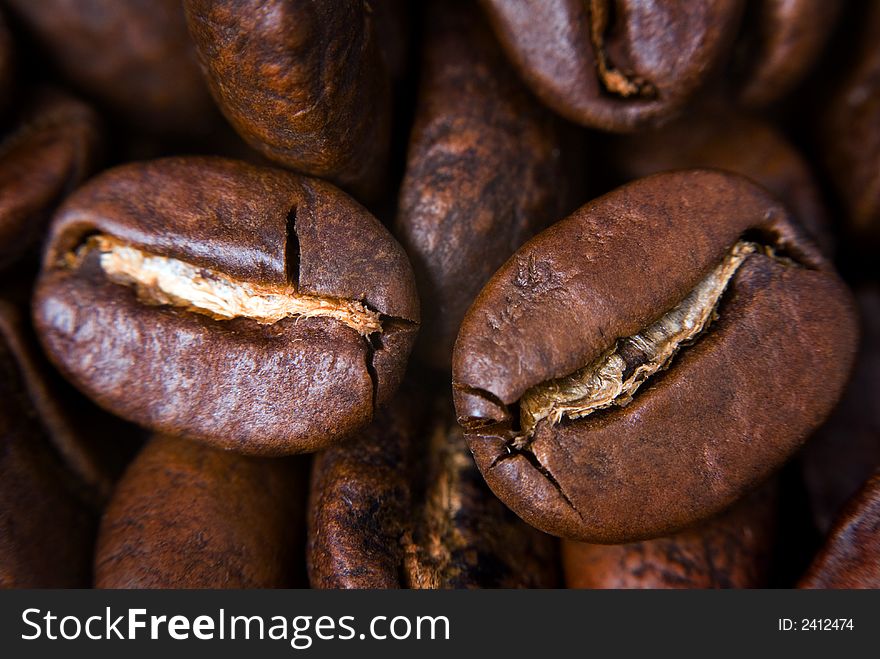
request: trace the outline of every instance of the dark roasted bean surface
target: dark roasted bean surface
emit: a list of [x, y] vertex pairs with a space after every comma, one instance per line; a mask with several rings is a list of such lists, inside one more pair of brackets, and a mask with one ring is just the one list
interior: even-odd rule
[[0, 587], [430, 589], [529, 588], [878, 588], [880, 570], [877, 470], [880, 465], [880, 260], [880, 2], [809, 0], [131, 0], [0, 0]]

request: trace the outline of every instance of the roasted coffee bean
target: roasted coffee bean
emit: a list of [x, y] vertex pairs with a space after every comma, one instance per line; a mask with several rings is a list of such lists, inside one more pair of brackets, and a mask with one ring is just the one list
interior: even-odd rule
[[103, 141], [97, 117], [88, 106], [66, 95], [44, 89], [22, 110], [20, 123], [0, 142], [0, 267], [8, 265], [35, 248], [44, 237], [46, 226], [54, 209], [69, 192], [91, 174], [100, 159]]
[[101, 411], [65, 382], [51, 368], [38, 346], [32, 329], [26, 322], [26, 317], [15, 304], [3, 299], [0, 303], [0, 336], [16, 361], [19, 377], [27, 393], [28, 406], [51, 444], [53, 451], [76, 480], [78, 495], [97, 510], [104, 505], [116, 480], [136, 450], [140, 439], [138, 429]]
[[390, 83], [387, 68], [377, 42], [372, 11], [364, 0], [327, 0], [317, 3], [288, 0], [185, 0], [189, 27], [215, 100], [233, 126], [249, 144], [271, 160], [301, 172], [330, 180], [361, 198], [374, 198], [384, 177], [390, 130]]
[[853, 359], [857, 330], [851, 295], [812, 243], [804, 238], [781, 204], [744, 178], [719, 172], [688, 170], [644, 178], [599, 198], [530, 240], [489, 281], [464, 319], [453, 356], [453, 386], [458, 417], [477, 462], [493, 491], [524, 519], [542, 530], [572, 539], [604, 543], [627, 542], [667, 534], [711, 516], [735, 501], [778, 468], [825, 418], [842, 390]]
[[431, 5], [426, 18], [427, 33], [416, 119], [410, 142], [407, 169], [401, 192], [396, 231], [412, 260], [423, 299], [423, 326], [417, 351], [428, 364], [449, 371], [454, 339], [465, 312], [489, 276], [529, 237], [572, 209], [567, 203], [566, 176], [561, 155], [561, 134], [551, 114], [535, 101], [509, 68], [477, 9], [458, 3], [441, 2]]
[[767, 586], [776, 524], [776, 507], [775, 484], [768, 484], [736, 504], [730, 509], [706, 522], [671, 536], [621, 545], [599, 545], [562, 540], [562, 554], [566, 585], [570, 588], [600, 588], [604, 589], [635, 588], [754, 588]]
[[867, 481], [862, 489], [850, 502], [838, 518], [823, 548], [819, 553], [800, 584], [801, 588], [880, 588], [880, 470]]
[[301, 586], [304, 579], [302, 553], [306, 483], [304, 466], [299, 459], [256, 458], [227, 453], [177, 438], [156, 436], [147, 444], [120, 481], [101, 522], [95, 557], [95, 585], [100, 588], [265, 588]]
[[876, 285], [856, 291], [861, 323], [861, 339], [852, 376], [841, 400], [828, 420], [810, 440], [799, 456], [816, 526], [823, 533], [827, 533], [843, 505], [856, 493], [875, 470], [880, 469], [880, 407], [877, 403], [877, 394], [880, 390], [880, 290]]
[[551, 587], [557, 583], [556, 541], [527, 526], [490, 493], [474, 464], [446, 401], [437, 401], [433, 415], [426, 422], [424, 412], [410, 397], [399, 397], [358, 440], [323, 452], [316, 457], [313, 469], [309, 511], [308, 569], [313, 588], [440, 588]]
[[13, 49], [12, 38], [5, 21], [2, 11], [0, 11], [0, 114], [8, 107], [13, 81]]
[[616, 139], [610, 145], [608, 153], [628, 181], [663, 171], [697, 167], [716, 168], [744, 175], [762, 185], [784, 203], [827, 255], [834, 251], [834, 239], [826, 210], [819, 195], [817, 183], [805, 159], [769, 121], [732, 111], [719, 102], [705, 104], [661, 129]]
[[[103, 477], [74, 429], [69, 427], [49, 396], [46, 384], [23, 337], [20, 318], [13, 307], [0, 301], [0, 531], [0, 588], [86, 587], [90, 579], [91, 556], [98, 514], [96, 507], [90, 505], [95, 492], [90, 490], [91, 486], [98, 487]], [[65, 463], [71, 458], [83, 473], [95, 475], [95, 482], [85, 484]]]
[[880, 83], [880, 3], [866, 3], [867, 11], [860, 27], [861, 33], [856, 40], [854, 58], [837, 76], [842, 79], [839, 85], [826, 94], [827, 104], [823, 118], [823, 146], [826, 168], [845, 206], [850, 227], [855, 234], [880, 239]]
[[736, 47], [736, 62], [733, 77], [739, 78], [738, 100], [745, 106], [755, 108], [765, 106], [783, 97], [799, 83], [811, 69], [820, 55], [833, 30], [844, 3], [821, 0], [760, 0], [751, 4], [747, 12], [742, 36]]
[[68, 80], [139, 128], [156, 132], [189, 135], [210, 128], [214, 112], [209, 93], [199, 71], [193, 47], [189, 40], [179, 0], [49, 0], [6, 0], [10, 8], [34, 35], [42, 48]]
[[707, 80], [710, 74], [729, 51], [737, 31], [744, 3], [739, 0], [703, 0], [685, 3], [611, 2], [607, 0], [518, 0], [481, 0], [503, 46], [522, 77], [543, 102], [570, 120], [592, 128], [617, 132], [632, 131], [667, 119], [682, 107]]
[[355, 202], [329, 184], [280, 171], [217, 158], [174, 158], [122, 166], [98, 176], [68, 199], [54, 219], [34, 300], [35, 322], [49, 356], [75, 385], [108, 410], [153, 430], [207, 441], [213, 445], [250, 454], [283, 454], [312, 451], [339, 440], [370, 422], [375, 408], [388, 400], [397, 387], [417, 331], [418, 307], [412, 272], [404, 252], [383, 226]]

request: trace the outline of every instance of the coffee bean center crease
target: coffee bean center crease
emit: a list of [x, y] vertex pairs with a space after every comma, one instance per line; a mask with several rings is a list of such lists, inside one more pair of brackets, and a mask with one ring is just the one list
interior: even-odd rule
[[135, 288], [141, 301], [148, 304], [175, 306], [206, 315], [218, 320], [228, 320], [241, 317], [253, 320], [260, 324], [272, 324], [286, 318], [328, 317], [341, 322], [364, 336], [382, 332], [380, 314], [357, 301], [327, 296], [316, 296], [299, 293], [293, 286], [265, 286], [237, 280], [214, 270], [197, 266], [183, 261], [149, 253], [107, 235], [91, 236], [75, 253], [69, 253], [65, 258], [67, 267], [75, 267], [97, 249], [101, 268], [109, 279], [115, 283]]
[[718, 303], [729, 282], [746, 258], [753, 253], [763, 253], [773, 256], [772, 250], [755, 243], [740, 240], [730, 249], [721, 262], [677, 305], [639, 333], [618, 340], [613, 347], [595, 361], [569, 375], [540, 383], [527, 390], [520, 401], [520, 421], [522, 432], [514, 441], [514, 448], [523, 448], [535, 432], [538, 423], [546, 419], [554, 426], [564, 418], [579, 419], [604, 408], [627, 405], [640, 386], [652, 375], [666, 368], [681, 347], [696, 340], [717, 316]]

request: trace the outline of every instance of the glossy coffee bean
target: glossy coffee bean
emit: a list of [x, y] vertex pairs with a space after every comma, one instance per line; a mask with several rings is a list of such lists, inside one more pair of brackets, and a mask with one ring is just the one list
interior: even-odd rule
[[423, 326], [417, 351], [428, 364], [449, 371], [454, 339], [464, 314], [486, 280], [527, 238], [567, 213], [567, 191], [559, 128], [549, 111], [544, 110], [515, 77], [476, 8], [457, 3], [441, 2], [431, 5], [426, 20], [427, 29], [415, 126], [411, 134], [406, 173], [401, 190], [396, 232], [414, 263], [419, 289], [424, 297]]
[[301, 463], [292, 459], [253, 458], [219, 451], [177, 438], [156, 436], [148, 443], [123, 476], [102, 519], [95, 555], [95, 585], [100, 588], [263, 588], [302, 586], [302, 544], [304, 529], [305, 478]]
[[738, 99], [744, 106], [755, 108], [763, 107], [783, 97], [805, 78], [818, 60], [833, 30], [844, 3], [821, 0], [759, 0], [748, 7], [743, 33], [737, 47], [735, 70], [730, 76], [740, 78], [740, 86], [737, 92]]
[[847, 211], [847, 219], [851, 229], [855, 234], [877, 240], [880, 236], [880, 84], [876, 83], [880, 75], [880, 4], [868, 2], [853, 46], [852, 60], [840, 74], [841, 82], [824, 96], [827, 103], [823, 118], [823, 145], [826, 168]]
[[139, 128], [156, 132], [189, 135], [209, 128], [214, 116], [209, 93], [199, 71], [193, 47], [189, 40], [179, 0], [59, 0], [7, 0], [10, 9], [36, 39], [42, 49], [70, 82]]
[[99, 484], [82, 482], [64, 460], [70, 457], [88, 472], [95, 464], [75, 429], [69, 426], [48, 394], [47, 385], [24, 338], [20, 318], [15, 309], [5, 302], [0, 302], [0, 531], [0, 588], [40, 588], [87, 587], [90, 577], [90, 565], [98, 509], [92, 504], [95, 493], [90, 486]]
[[50, 216], [62, 199], [92, 173], [99, 162], [103, 144], [98, 118], [88, 106], [64, 94], [49, 90], [42, 90], [22, 109], [20, 121], [0, 144], [0, 267], [6, 266], [31, 251], [43, 240]]
[[280, 171], [217, 158], [175, 158], [126, 165], [103, 173], [70, 197], [54, 218], [34, 299], [35, 322], [48, 355], [69, 379], [96, 402], [122, 417], [161, 432], [194, 438], [244, 453], [273, 455], [312, 451], [339, 440], [371, 421], [375, 407], [388, 400], [398, 385], [417, 330], [418, 308], [412, 272], [403, 250], [365, 209], [329, 184]]
[[767, 586], [771, 555], [776, 528], [776, 499], [774, 485], [765, 486], [724, 512], [708, 521], [670, 536], [621, 545], [599, 545], [562, 540], [562, 553], [566, 586], [570, 588], [632, 589], [639, 588], [659, 589], [686, 588], [755, 588]]
[[360, 198], [374, 198], [383, 179], [390, 129], [390, 78], [377, 40], [372, 11], [364, 0], [325, 0], [319, 3], [277, 0], [185, 0], [189, 26], [214, 98], [236, 130], [249, 144], [273, 161], [306, 174], [331, 180]]
[[740, 176], [718, 172], [689, 170], [643, 178], [591, 202], [526, 243], [489, 281], [464, 319], [453, 356], [453, 386], [458, 417], [477, 462], [493, 491], [526, 521], [550, 533], [587, 542], [619, 543], [663, 535], [705, 519], [731, 504], [777, 469], [825, 418], [842, 390], [853, 359], [857, 332], [852, 297], [810, 240], [806, 241], [784, 208], [764, 191]]
[[835, 241], [827, 213], [820, 196], [817, 181], [806, 160], [768, 120], [729, 109], [721, 100], [702, 105], [662, 128], [616, 139], [609, 148], [609, 154], [623, 175], [629, 180], [668, 170], [701, 167], [721, 169], [746, 176], [764, 187], [785, 203], [796, 218], [827, 255], [833, 253]]
[[838, 518], [827, 540], [800, 584], [801, 588], [880, 588], [880, 472], [875, 472], [862, 489], [849, 503]]
[[398, 398], [367, 431], [346, 445], [332, 448], [316, 456], [313, 470], [309, 511], [308, 570], [313, 588], [441, 588], [552, 587], [557, 583], [556, 547], [553, 539], [525, 525], [491, 494], [472, 461], [447, 402], [437, 401], [429, 418], [411, 395]]
[[856, 290], [860, 321], [860, 343], [853, 372], [844, 394], [831, 416], [809, 441], [799, 457], [816, 527], [823, 533], [827, 533], [842, 507], [856, 493], [875, 470], [880, 469], [880, 408], [877, 404], [877, 393], [880, 389], [880, 289], [875, 285]]
[[739, 0], [701, 0], [697, 2], [673, 3], [591, 0], [481, 0], [483, 5], [505, 50], [522, 77], [543, 102], [570, 120], [592, 128], [618, 132], [631, 131], [666, 120], [682, 107], [706, 81], [729, 51], [738, 28], [744, 3]]

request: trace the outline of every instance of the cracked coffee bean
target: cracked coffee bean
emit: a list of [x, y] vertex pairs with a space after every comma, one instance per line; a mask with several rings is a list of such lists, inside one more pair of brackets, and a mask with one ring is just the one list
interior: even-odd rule
[[619, 138], [613, 142], [608, 154], [622, 174], [629, 180], [664, 171], [688, 168], [716, 168], [747, 176], [764, 187], [785, 203], [796, 218], [827, 255], [833, 254], [835, 242], [828, 216], [820, 196], [817, 182], [805, 159], [770, 122], [758, 117], [732, 111], [716, 99], [657, 130]]
[[92, 550], [98, 515], [98, 502], [114, 479], [98, 456], [92, 453], [88, 444], [89, 436], [70, 424], [60, 408], [48, 381], [26, 339], [20, 316], [10, 304], [0, 300], [0, 531], [0, 588], [68, 588], [89, 586]]
[[184, 136], [203, 132], [212, 126], [215, 113], [209, 93], [200, 73], [193, 48], [187, 33], [183, 12], [179, 0], [89, 0], [85, 2], [73, 0], [7, 0], [10, 9], [34, 36], [53, 63], [71, 83], [141, 129]]
[[795, 87], [809, 73], [821, 54], [833, 30], [844, 3], [821, 0], [759, 0], [748, 6], [742, 38], [736, 46], [735, 65], [732, 77], [738, 78], [740, 87], [736, 93], [740, 103], [749, 108], [764, 107], [780, 99]]
[[617, 132], [629, 132], [662, 122], [680, 109], [706, 81], [729, 51], [738, 28], [744, 3], [739, 0], [704, 0], [686, 3], [611, 2], [607, 0], [481, 0], [483, 5], [505, 50], [522, 77], [543, 102], [568, 119], [591, 128]]
[[562, 137], [552, 114], [535, 101], [512, 72], [476, 8], [457, 3], [443, 2], [430, 5], [426, 22], [428, 33], [425, 47], [416, 121], [410, 140], [407, 169], [401, 190], [396, 232], [413, 262], [423, 301], [423, 322], [417, 352], [431, 366], [449, 371], [454, 339], [466, 310], [490, 275], [529, 237], [573, 208], [567, 202], [565, 163], [561, 155]]
[[865, 12], [855, 44], [852, 62], [836, 77], [843, 79], [825, 98], [827, 103], [823, 117], [823, 154], [828, 174], [835, 185], [847, 212], [846, 218], [853, 233], [876, 241], [880, 240], [880, 85], [877, 81], [880, 77], [880, 3], [866, 3]]
[[330, 180], [362, 199], [374, 199], [383, 181], [390, 136], [390, 77], [376, 37], [375, 18], [368, 3], [361, 0], [324, 0], [318, 3], [283, 0], [185, 0], [189, 29], [197, 48], [212, 94], [228, 120], [250, 145], [272, 161], [306, 174]]
[[157, 435], [147, 444], [120, 481], [102, 519], [95, 555], [95, 585], [100, 588], [276, 588], [301, 586], [303, 520], [306, 492], [305, 464], [294, 458], [278, 459], [257, 458], [228, 453], [177, 438]]
[[103, 145], [98, 118], [88, 106], [59, 92], [41, 89], [21, 112], [22, 120], [0, 143], [0, 267], [4, 267], [20, 259], [36, 247], [43, 238], [51, 213], [67, 194], [93, 172]]
[[684, 588], [754, 588], [767, 587], [777, 520], [775, 483], [764, 486], [715, 518], [671, 536], [621, 545], [599, 545], [562, 540], [562, 554], [566, 585], [570, 588], [631, 589], [640, 588], [661, 589]]
[[403, 251], [383, 226], [354, 201], [329, 184], [290, 173], [218, 158], [172, 158], [117, 167], [94, 179], [67, 200], [54, 219], [34, 297], [34, 319], [46, 351], [67, 378], [99, 404], [118, 415], [156, 431], [202, 440], [215, 446], [251, 454], [277, 455], [317, 450], [342, 439], [371, 421], [375, 408], [385, 403], [397, 388], [418, 328], [418, 306], [411, 268]]
[[447, 401], [436, 400], [431, 414], [412, 395], [399, 397], [356, 442], [330, 449], [316, 456], [313, 470], [309, 511], [309, 539], [307, 557], [311, 586], [323, 588], [475, 588], [554, 587], [559, 580], [555, 540], [524, 524], [491, 494], [473, 462]]
[[851, 500], [838, 518], [826, 542], [801, 582], [800, 588], [856, 588], [875, 589], [880, 588], [880, 470], [865, 483], [861, 491]]
[[622, 543], [664, 535], [703, 520], [733, 503], [780, 467], [829, 413], [844, 385], [852, 363], [857, 333], [854, 306], [848, 290], [779, 203], [745, 178], [719, 172], [692, 170], [653, 176], [629, 184], [590, 203], [529, 241], [489, 281], [464, 319], [453, 356], [453, 385], [457, 413], [477, 463], [495, 493], [526, 521], [547, 532], [586, 542]]

